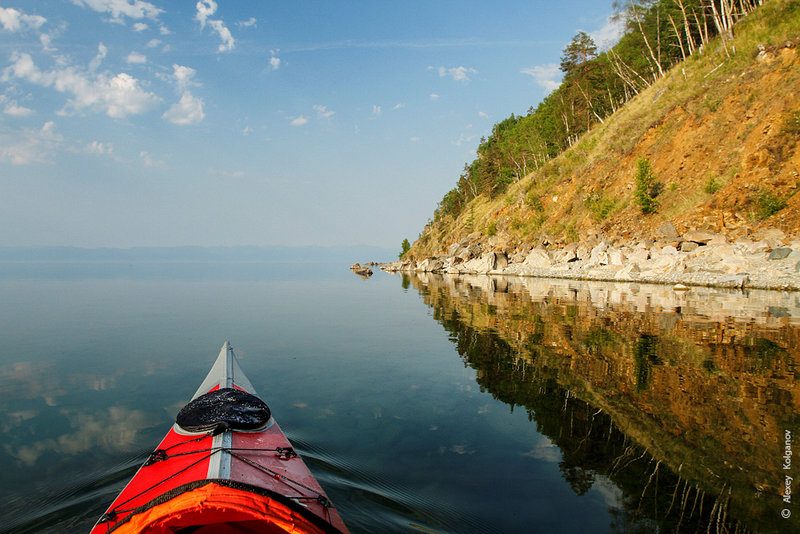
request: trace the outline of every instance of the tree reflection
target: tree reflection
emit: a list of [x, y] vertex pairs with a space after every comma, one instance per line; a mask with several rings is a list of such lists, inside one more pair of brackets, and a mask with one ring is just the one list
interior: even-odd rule
[[797, 416], [792, 410], [798, 390], [793, 344], [800, 340], [800, 329], [786, 322], [759, 326], [750, 321], [740, 326], [725, 318], [718, 323], [691, 312], [691, 301], [664, 312], [648, 297], [646, 313], [629, 306], [596, 305], [583, 299], [593, 288], [546, 288], [543, 296], [511, 286], [504, 293], [451, 278], [428, 276], [424, 281], [412, 276], [411, 281], [449, 334], [465, 364], [476, 369], [479, 388], [512, 407], [524, 407], [530, 420], [561, 452], [559, 468], [564, 480], [577, 495], [585, 495], [601, 481], [610, 481], [621, 493], [613, 503], [615, 529], [621, 532], [785, 532], [797, 527], [798, 521], [781, 519], [776, 477], [780, 476], [777, 447], [765, 443], [770, 431], [797, 424]]

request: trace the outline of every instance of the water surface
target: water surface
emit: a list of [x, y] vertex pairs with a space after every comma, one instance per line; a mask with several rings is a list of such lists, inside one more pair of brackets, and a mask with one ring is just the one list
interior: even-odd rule
[[2, 532], [86, 532], [159, 440], [209, 369], [224, 340], [230, 339], [246, 373], [331, 497], [352, 532], [581, 532], [724, 531], [785, 532], [799, 523], [779, 517], [783, 430], [798, 431], [798, 356], [800, 317], [798, 296], [772, 292], [745, 294], [698, 289], [683, 295], [662, 287], [495, 278], [402, 277], [380, 273], [364, 281], [341, 265], [318, 263], [36, 263], [0, 264], [0, 418], [5, 444], [0, 450], [0, 523]]

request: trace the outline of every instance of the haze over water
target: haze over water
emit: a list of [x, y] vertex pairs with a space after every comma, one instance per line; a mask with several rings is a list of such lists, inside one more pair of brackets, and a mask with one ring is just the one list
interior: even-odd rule
[[353, 532], [588, 532], [717, 531], [786, 532], [798, 528], [796, 504], [781, 501], [785, 432], [797, 436], [800, 295], [775, 292], [739, 293], [700, 289], [678, 294], [668, 287], [485, 277], [397, 276], [379, 272], [367, 281], [354, 276], [345, 265], [328, 263], [144, 262], [0, 263], [0, 346], [4, 347], [0, 372], [0, 425], [6, 442], [0, 450], [0, 523], [2, 532], [86, 532], [156, 444], [207, 372], [223, 341], [230, 339], [244, 369]]

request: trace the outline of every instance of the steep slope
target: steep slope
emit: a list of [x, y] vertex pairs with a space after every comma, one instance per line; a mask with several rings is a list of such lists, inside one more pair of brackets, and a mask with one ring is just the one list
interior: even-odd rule
[[[455, 218], [449, 215], [427, 225], [406, 257], [421, 258], [442, 253], [452, 244], [470, 235], [494, 236], [493, 242], [498, 249], [525, 243], [557, 246], [591, 237], [630, 242], [654, 237], [655, 229], [670, 220], [681, 234], [692, 229], [709, 229], [733, 239], [747, 236], [766, 228], [779, 228], [791, 237], [800, 231], [800, 156], [800, 13], [800, 3], [783, 0], [772, 0], [736, 26], [736, 39], [726, 42], [715, 40], [705, 51], [683, 62], [604, 122], [595, 126], [568, 150], [512, 185], [496, 199], [478, 196]], [[645, 158], [651, 165], [660, 188], [656, 213], [643, 214], [635, 196], [637, 163]]]

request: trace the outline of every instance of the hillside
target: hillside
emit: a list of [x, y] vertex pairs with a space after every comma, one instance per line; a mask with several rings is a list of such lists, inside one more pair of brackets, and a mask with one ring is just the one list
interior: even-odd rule
[[[737, 23], [733, 38], [711, 40], [706, 46], [675, 66], [602, 121], [598, 121], [566, 149], [517, 180], [511, 180], [501, 193], [476, 195], [455, 214], [437, 212], [404, 257], [412, 261], [443, 254], [455, 243], [481, 241], [485, 250], [512, 251], [541, 244], [551, 250], [587, 240], [632, 243], [658, 238], [656, 230], [669, 221], [681, 236], [692, 230], [710, 230], [730, 241], [755, 236], [767, 229], [782, 229], [787, 244], [800, 230], [800, 150], [800, 2], [785, 0], [770, 0]], [[636, 195], [636, 177], [641, 161], [648, 162], [657, 185], [648, 192], [656, 209], [645, 214]]]

